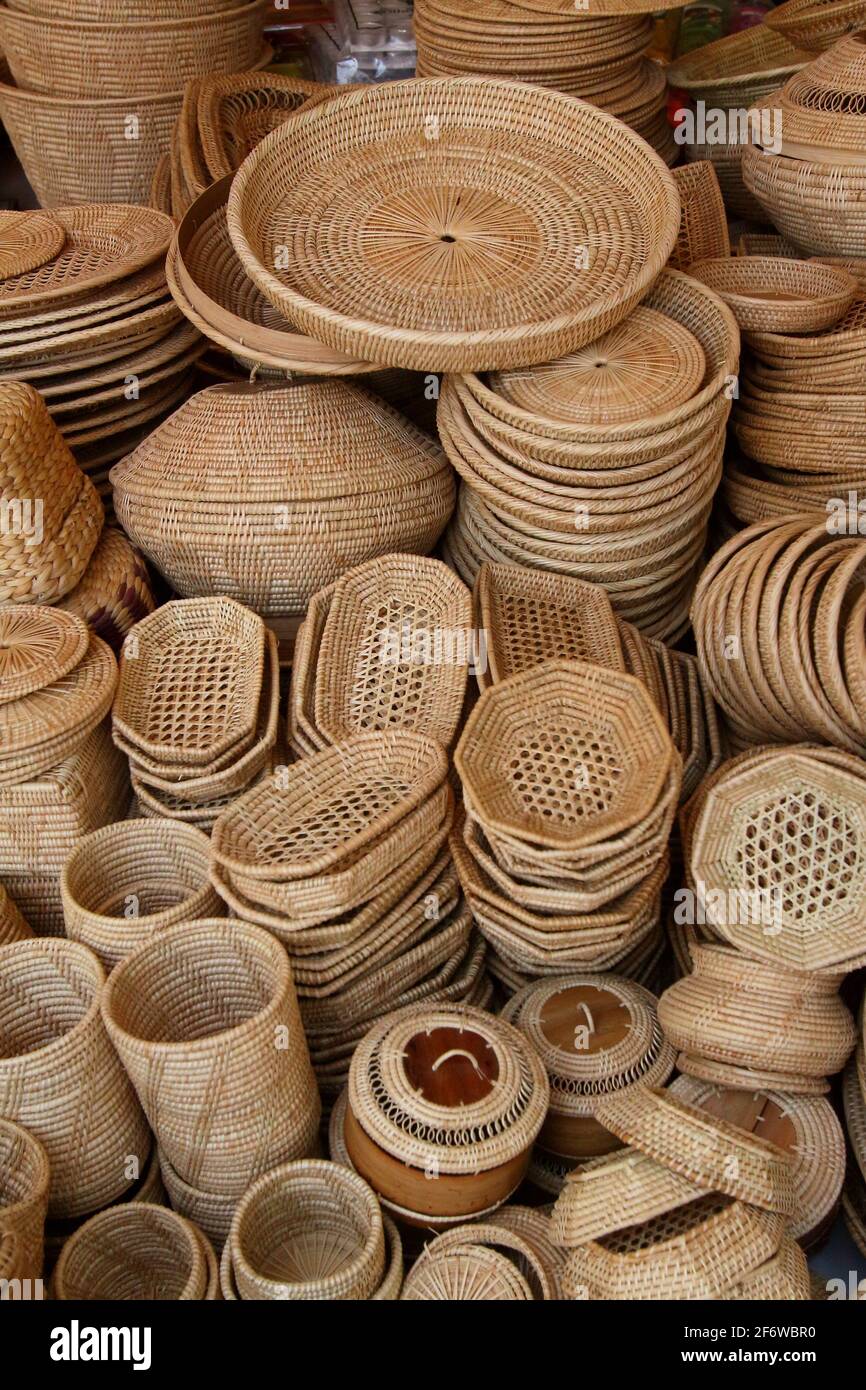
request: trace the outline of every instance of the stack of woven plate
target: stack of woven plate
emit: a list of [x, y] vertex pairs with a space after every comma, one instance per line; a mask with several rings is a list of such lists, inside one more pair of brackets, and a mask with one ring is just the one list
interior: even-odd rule
[[616, 966], [658, 933], [660, 892], [668, 870], [667, 844], [679, 796], [682, 765], [661, 716], [642, 683], [629, 675], [583, 662], [558, 660], [546, 663], [485, 690], [469, 717], [455, 753], [455, 764], [462, 780], [466, 815], [456, 825], [451, 847], [464, 890], [480, 928], [506, 966], [526, 978], [560, 974], [571, 967], [600, 971]]
[[449, 748], [456, 735], [464, 701], [473, 640], [471, 596], [455, 574], [437, 560], [389, 554], [350, 571], [325, 590], [313, 595], [295, 645], [290, 698], [290, 747], [300, 756], [314, 753], [353, 734], [391, 728], [403, 728], [426, 734]]
[[106, 492], [108, 467], [188, 394], [193, 367], [205, 344], [195, 329], [184, 320], [168, 294], [163, 261], [173, 230], [170, 219], [153, 210], [120, 204], [93, 205], [51, 211], [3, 214], [0, 229], [0, 380], [25, 380], [39, 389], [51, 414], [85, 472]]
[[490, 989], [483, 973], [484, 945], [472, 932], [472, 918], [463, 900], [447, 844], [455, 810], [444, 749], [424, 735], [393, 729], [388, 732], [358, 734], [279, 772], [239, 799], [218, 818], [212, 834], [212, 873], [214, 884], [236, 914], [266, 927], [284, 943], [291, 957], [307, 1035], [323, 1095], [332, 1098], [345, 1081], [353, 1048], [375, 1017], [412, 1000], [486, 999]]
[[119, 683], [113, 713], [113, 736], [118, 747], [129, 757], [132, 782], [142, 815], [175, 818], [209, 830], [220, 811], [273, 769], [278, 730], [279, 670], [276, 640], [256, 614], [230, 599], [211, 598], [170, 602], [133, 627], [122, 647]]
[[665, 111], [666, 89], [664, 69], [644, 56], [651, 37], [650, 15], [638, 12], [605, 14], [605, 6], [567, 10], [526, 10], [510, 0], [417, 0], [413, 16], [418, 48], [417, 74], [421, 77], [457, 76], [469, 73], [504, 77], [554, 88], [585, 99], [622, 120], [645, 138], [670, 165], [678, 155]]
[[643, 681], [664, 717], [683, 764], [681, 801], [691, 796], [701, 779], [721, 761], [722, 749], [714, 701], [701, 678], [696, 659], [644, 634], [615, 615], [605, 589], [571, 577], [545, 573], [515, 565], [498, 565], [485, 561], [479, 569], [474, 595], [479, 633], [475, 667], [481, 689], [553, 659], [575, 659], [629, 673]]
[[261, 35], [268, 0], [138, 0], [132, 20], [121, 0], [67, 0], [60, 15], [51, 0], [15, 0], [0, 7], [0, 46], [13, 78], [0, 87], [0, 115], [42, 206], [99, 201], [147, 202], [157, 160], [168, 147], [187, 79], [210, 73], [239, 71], [272, 56]]
[[639, 1085], [600, 1100], [596, 1114], [629, 1147], [574, 1171], [553, 1210], [553, 1234], [570, 1252], [564, 1276], [565, 1297], [591, 1300], [810, 1299], [810, 1282], [805, 1256], [787, 1226], [799, 1207], [791, 1153], [667, 1091]]
[[752, 525], [728, 540], [707, 564], [695, 594], [692, 616], [700, 668], [738, 746], [809, 740], [826, 741], [861, 757], [866, 729], [866, 684], [864, 680], [864, 650], [866, 646], [866, 593], [861, 576], [866, 544], [858, 529], [860, 514], [848, 510], [846, 493], [827, 515], [807, 514]]
[[447, 378], [439, 401], [438, 422], [442, 442], [463, 481], [458, 507], [446, 536], [446, 556], [471, 584], [483, 559], [520, 563], [604, 584], [619, 614], [653, 636], [674, 638], [686, 629], [689, 599], [705, 541], [706, 526], [722, 468], [725, 428], [739, 352], [739, 334], [732, 314], [711, 290], [677, 271], [664, 271], [644, 303], [631, 317], [587, 347], [536, 368]]
[[[798, 247], [814, 255], [862, 256], [866, 218], [864, 210], [866, 127], [866, 33], [847, 34], [762, 101], [761, 120], [755, 122], [751, 144], [743, 153], [743, 175], [747, 185], [778, 230]], [[770, 131], [775, 131], [776, 140], [770, 146]]]

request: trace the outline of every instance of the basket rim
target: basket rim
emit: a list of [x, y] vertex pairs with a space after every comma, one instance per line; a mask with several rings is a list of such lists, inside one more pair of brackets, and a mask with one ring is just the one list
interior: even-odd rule
[[[210, 885], [207, 867], [209, 856], [209, 837], [192, 824], [176, 821], [168, 817], [154, 817], [113, 822], [96, 830], [79, 840], [65, 860], [60, 877], [61, 893], [72, 901], [78, 911], [86, 914], [88, 922], [116, 931], [127, 919], [100, 913], [88, 907], [74, 895], [69, 885], [70, 865], [84, 852], [89, 853], [94, 846], [101, 851], [128, 836], [131, 840], [144, 833], [145, 837], [160, 838], [164, 847], [167, 835], [187, 841], [201, 852], [204, 866], [204, 876], [200, 886], [185, 895], [184, 901], [192, 902]], [[163, 909], [158, 912], [137, 915], [128, 925], [136, 928], [156, 925], [167, 911]], [[178, 904], [168, 911], [176, 912], [182, 904]]]
[[51, 17], [31, 14], [26, 11], [10, 9], [6, 3], [0, 3], [0, 32], [4, 24], [17, 23], [24, 29], [30, 27], [40, 32], [69, 30], [77, 40], [84, 35], [98, 39], [103, 36], [110, 38], [129, 33], [146, 38], [211, 27], [216, 28], [227, 26], [242, 15], [260, 13], [264, 16], [270, 9], [269, 0], [242, 0], [231, 9], [172, 19], [103, 21]]

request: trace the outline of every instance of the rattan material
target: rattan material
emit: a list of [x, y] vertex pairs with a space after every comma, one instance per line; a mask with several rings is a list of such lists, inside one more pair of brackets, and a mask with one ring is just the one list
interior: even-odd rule
[[726, 214], [720, 186], [715, 170], [709, 160], [683, 165], [672, 171], [681, 199], [681, 222], [677, 241], [669, 261], [670, 267], [687, 272], [692, 262], [709, 257], [730, 256], [730, 244]]
[[96, 957], [81, 944], [59, 940], [35, 939], [9, 943], [0, 953], [0, 1114], [30, 1130], [45, 1146], [51, 1169], [49, 1211], [52, 1217], [71, 1217], [88, 1213], [117, 1199], [132, 1182], [129, 1172], [131, 1157], [143, 1163], [150, 1139], [143, 1116], [103, 1026], [99, 1010], [106, 977]]
[[769, 98], [779, 104], [784, 133], [780, 151], [784, 154], [831, 164], [862, 163], [864, 159], [864, 128], [863, 111], [864, 77], [864, 49], [862, 35], [852, 34], [841, 40], [788, 81], [782, 90]]
[[243, 1197], [234, 1215], [227, 1244], [236, 1288], [241, 1299], [291, 1301], [368, 1299], [380, 1288], [385, 1272], [385, 1238], [381, 1212], [374, 1192], [361, 1177], [336, 1164], [314, 1160], [284, 1165], [260, 1179]]
[[237, 1199], [203, 1191], [182, 1180], [173, 1168], [164, 1154], [159, 1152], [159, 1169], [172, 1208], [199, 1227], [219, 1254], [223, 1250], [237, 1203]]
[[797, 40], [775, 30], [770, 20], [701, 46], [679, 58], [668, 69], [668, 80], [671, 86], [687, 91], [694, 100], [703, 100], [707, 106], [729, 108], [752, 105], [756, 100], [780, 87], [787, 77], [809, 61], [810, 54], [796, 46]]
[[813, 1296], [808, 1265], [802, 1249], [792, 1237], [784, 1235], [777, 1253], [721, 1296], [726, 1300], [745, 1301], [810, 1301]]
[[866, 8], [861, 0], [814, 0], [787, 0], [768, 14], [766, 22], [769, 27], [811, 53], [822, 51], [853, 29], [859, 29], [866, 18]]
[[208, 878], [209, 844], [206, 836], [194, 828], [165, 820], [131, 820], [106, 827], [83, 839], [65, 863], [61, 879], [66, 935], [91, 947], [108, 971], [137, 946], [174, 923], [221, 915], [221, 901]]
[[698, 1199], [702, 1190], [685, 1178], [632, 1147], [617, 1151], [579, 1165], [566, 1177], [552, 1214], [552, 1233], [559, 1245], [568, 1248], [579, 1247], [617, 1231], [639, 1226]]
[[0, 280], [33, 271], [56, 257], [62, 249], [65, 241], [65, 233], [61, 225], [46, 213], [32, 213], [4, 212], [0, 216]]
[[[493, 1249], [506, 1256], [518, 1269], [530, 1287], [532, 1297], [537, 1301], [548, 1301], [555, 1296], [555, 1283], [548, 1270], [547, 1260], [541, 1256], [533, 1243], [510, 1225], [498, 1223], [498, 1212], [488, 1219], [462, 1226], [439, 1235], [424, 1248], [408, 1282], [416, 1297], [419, 1286], [436, 1279], [435, 1267], [439, 1260], [453, 1250], [458, 1250], [463, 1257], [469, 1259], [477, 1248]], [[417, 1283], [414, 1276], [418, 1269]]]
[[246, 157], [264, 137], [312, 100], [324, 98], [332, 90], [301, 79], [270, 72], [264, 74], [246, 73], [207, 76], [199, 85], [196, 104], [197, 134], [211, 183], [235, 172]]
[[751, 145], [742, 148], [742, 175], [746, 187], [778, 230], [801, 251], [814, 256], [858, 257], [863, 248], [865, 173], [862, 164], [831, 164], [769, 153]]
[[830, 266], [788, 258], [738, 256], [733, 258], [698, 261], [689, 268], [690, 273], [716, 291], [731, 308], [741, 328], [747, 330], [807, 333], [829, 328], [843, 317], [854, 301], [857, 290], [856, 280], [843, 270]]
[[44, 1229], [49, 1191], [49, 1166], [47, 1154], [41, 1142], [24, 1128], [6, 1119], [0, 1119], [0, 1277], [4, 1280], [33, 1280], [41, 1278], [43, 1266]]
[[604, 1097], [597, 1105], [596, 1116], [622, 1139], [704, 1189], [720, 1192], [768, 1211], [789, 1215], [796, 1209], [790, 1156], [773, 1144], [768, 1143], [677, 1099], [668, 1091], [636, 1085], [613, 1096]]
[[135, 950], [113, 970], [104, 995], [103, 1012], [107, 1028], [140, 1097], [163, 1152], [183, 1180], [206, 1191], [238, 1197], [258, 1175], [283, 1161], [309, 1153], [316, 1133], [320, 1108], [288, 961], [282, 946], [260, 929], [244, 923], [213, 920], [171, 926]]
[[215, 1255], [204, 1233], [186, 1219], [162, 1206], [149, 1203], [131, 1203], [106, 1209], [82, 1224], [63, 1246], [52, 1276], [52, 1296], [57, 1300], [106, 1301], [198, 1301], [218, 1298], [218, 1287], [211, 1276], [216, 1267]]
[[32, 936], [32, 932], [15, 903], [0, 882], [0, 947], [10, 942], [27, 939]]
[[6, 704], [53, 684], [67, 675], [84, 660], [88, 645], [88, 632], [85, 624], [79, 619], [44, 606], [27, 606], [10, 604], [0, 606], [0, 704]]
[[529, 1283], [506, 1255], [483, 1245], [451, 1246], [439, 1256], [425, 1256], [415, 1264], [406, 1277], [400, 1297], [406, 1301], [530, 1301], [533, 1297]]
[[117, 652], [130, 628], [154, 610], [155, 600], [150, 577], [142, 557], [129, 543], [124, 533], [117, 527], [105, 526], [83, 575], [76, 586], [55, 607], [83, 619], [93, 631]]
[[554, 1238], [551, 1217], [545, 1209], [508, 1203], [496, 1211], [494, 1225], [500, 1229], [504, 1228], [520, 1236], [532, 1249], [550, 1286], [550, 1297], [556, 1301], [562, 1298], [562, 1278], [566, 1256]]
[[[625, 316], [646, 291], [671, 252], [679, 219], [679, 200], [669, 172], [638, 138], [604, 114], [560, 94], [518, 84], [469, 78], [393, 82], [347, 94], [307, 110], [272, 133], [251, 155], [233, 182], [228, 211], [231, 238], [249, 276], [282, 314], [332, 346], [390, 365], [427, 370], [472, 370], [548, 360], [591, 340]], [[320, 250], [282, 269], [276, 246], [292, 239], [299, 209]], [[521, 173], [507, 168], [506, 153], [513, 143], [525, 165]], [[581, 191], [579, 226], [574, 223], [574, 200], [565, 191], [578, 183]], [[587, 248], [588, 268], [574, 273], [580, 245]], [[541, 285], [556, 314], [539, 313]], [[339, 229], [348, 221], [365, 234], [348, 238]], [[435, 112], [434, 139], [424, 123]], [[326, 165], [329, 194], [320, 198]]]
[[180, 592], [190, 596], [225, 591], [266, 616], [303, 612], [312, 594], [352, 565], [390, 549], [425, 552], [433, 547], [454, 504], [453, 476], [440, 450], [396, 412], [355, 386], [334, 381], [284, 386], [217, 386], [195, 395], [111, 473], [117, 514], [129, 534]]
[[78, 22], [70, 16], [27, 15], [4, 7], [0, 12], [0, 43], [16, 83], [25, 90], [67, 97], [88, 97], [98, 95], [108, 98], [160, 95], [168, 88], [177, 89], [189, 78], [209, 72], [240, 70], [253, 66], [262, 49], [261, 31], [265, 10], [264, 0], [246, 0], [231, 10], [182, 18]]

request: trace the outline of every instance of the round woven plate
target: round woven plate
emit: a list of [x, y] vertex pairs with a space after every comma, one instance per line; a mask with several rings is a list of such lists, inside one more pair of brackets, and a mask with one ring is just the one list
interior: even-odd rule
[[608, 115], [561, 93], [507, 81], [463, 77], [377, 84], [319, 103], [274, 131], [245, 161], [232, 184], [228, 207], [230, 237], [249, 276], [282, 314], [330, 346], [389, 365], [428, 371], [489, 369], [549, 360], [590, 341], [626, 316], [650, 286], [672, 251], [679, 225], [679, 197], [667, 168], [637, 135]]
[[58, 256], [64, 246], [66, 234], [62, 226], [49, 212], [0, 212], [0, 280], [22, 275], [37, 269]]
[[829, 328], [845, 315], [857, 296], [857, 281], [844, 270], [814, 261], [803, 261], [783, 257], [740, 256], [704, 260], [691, 264], [688, 273], [709, 286], [730, 306], [742, 329], [769, 332], [816, 332]]
[[51, 607], [10, 604], [0, 607], [0, 704], [4, 704], [59, 681], [83, 660], [88, 645], [89, 635], [87, 625], [79, 618]]
[[675, 320], [656, 311], [640, 307], [625, 320], [591, 344], [559, 360], [530, 369], [516, 369], [492, 374], [490, 388], [517, 406], [538, 415], [579, 424], [599, 425], [624, 423], [667, 411], [683, 403], [700, 387], [705, 371], [705, 356], [695, 336]]
[[13, 702], [0, 705], [0, 747], [3, 751], [0, 763], [0, 782], [20, 781], [24, 772], [34, 775], [59, 762], [108, 713], [116, 685], [117, 669], [111, 649], [100, 639], [90, 634], [87, 652], [83, 660], [52, 685], [35, 691]]

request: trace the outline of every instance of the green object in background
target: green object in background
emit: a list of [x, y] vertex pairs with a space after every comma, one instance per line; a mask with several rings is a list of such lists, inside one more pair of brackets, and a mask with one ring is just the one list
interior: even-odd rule
[[727, 31], [729, 4], [724, 0], [719, 3], [707, 3], [688, 5], [682, 13], [677, 50], [677, 56], [681, 56], [724, 36]]

